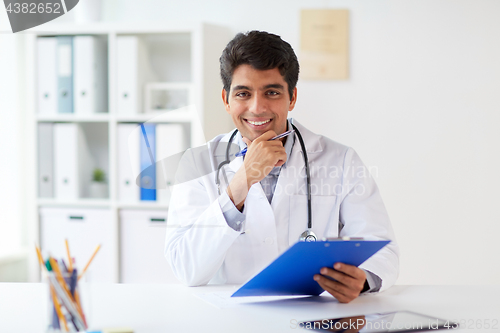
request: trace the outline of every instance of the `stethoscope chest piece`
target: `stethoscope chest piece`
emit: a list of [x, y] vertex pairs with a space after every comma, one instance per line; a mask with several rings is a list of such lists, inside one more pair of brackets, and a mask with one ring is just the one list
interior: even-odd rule
[[317, 240], [317, 236], [315, 234], [311, 229], [307, 229], [307, 230], [303, 232], [300, 236], [299, 241], [310, 242], [314, 242]]

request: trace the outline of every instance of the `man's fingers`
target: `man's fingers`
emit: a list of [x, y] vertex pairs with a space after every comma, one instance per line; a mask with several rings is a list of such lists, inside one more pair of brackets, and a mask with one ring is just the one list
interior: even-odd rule
[[325, 285], [321, 282], [318, 281], [318, 283], [322, 288], [333, 296], [341, 303], [345, 303], [349, 302], [349, 299], [344, 295], [335, 290], [330, 288], [330, 287]]
[[245, 137], [242, 136], [242, 139], [247, 146], [250, 147], [250, 146], [252, 142], [253, 141], [251, 141]]
[[322, 275], [326, 275], [341, 283], [345, 285], [351, 285], [353, 281], [357, 281], [352, 277], [342, 272], [336, 271], [336, 270], [324, 267], [325, 268], [322, 268], [320, 272]]
[[338, 263], [333, 266], [344, 270], [351, 274], [348, 274], [340, 270], [324, 267], [319, 271], [323, 275], [328, 276], [358, 293], [362, 292], [366, 279], [366, 275], [364, 271], [354, 266], [343, 264], [342, 263], [339, 268]]
[[338, 282], [332, 280], [326, 277], [319, 275], [315, 275], [315, 279], [318, 283], [320, 282], [324, 285], [333, 290], [346, 296], [352, 294], [352, 290], [346, 286]]
[[336, 270], [346, 274], [356, 279], [366, 279], [366, 275], [364, 271], [359, 268], [355, 266], [349, 265], [342, 263], [335, 263], [334, 268]]
[[[269, 131], [252, 141], [245, 137], [242, 137], [242, 139], [249, 149], [252, 145], [260, 146], [261, 148], [264, 147], [272, 147], [281, 148], [283, 147], [283, 143], [279, 140], [273, 140], [271, 141], [267, 140], [275, 136], [275, 132], [273, 131]], [[271, 133], [270, 135], [266, 135], [267, 133]], [[268, 137], [268, 139], [265, 138]]]
[[284, 147], [281, 141], [277, 140], [267, 141], [269, 140], [265, 140], [263, 141], [253, 141], [252, 144], [257, 145], [263, 147], [273, 147], [277, 148], [280, 147]]
[[273, 166], [275, 167], [279, 167], [285, 164], [286, 160], [286, 155], [283, 159], [279, 159], [277, 163]]
[[261, 180], [270, 173], [274, 167], [283, 165], [287, 159], [286, 151], [281, 141], [277, 140], [269, 141], [268, 140], [277, 135], [274, 131], [269, 131], [252, 141], [247, 138], [243, 137], [244, 142], [248, 145], [248, 150], [244, 162], [247, 173], [247, 181], [249, 184], [253, 184]]
[[339, 302], [343, 303], [347, 303], [349, 302], [357, 296], [351, 295], [353, 296], [347, 295], [341, 291], [343, 287], [339, 284], [326, 278], [316, 274], [315, 279], [320, 286], [326, 291], [336, 298]]
[[273, 160], [277, 161], [282, 159], [286, 160], [287, 158], [286, 152], [284, 148], [281, 146], [275, 146], [271, 147], [267, 147], [263, 148], [261, 152], [258, 156], [260, 161], [268, 160], [269, 161]]
[[277, 136], [276, 132], [272, 130], [271, 130], [264, 133], [260, 136], [258, 137], [254, 140], [252, 141], [255, 142], [268, 141], [272, 138], [276, 136]]
[[275, 167], [279, 167], [285, 164], [286, 161], [282, 160], [280, 160], [273, 166]]

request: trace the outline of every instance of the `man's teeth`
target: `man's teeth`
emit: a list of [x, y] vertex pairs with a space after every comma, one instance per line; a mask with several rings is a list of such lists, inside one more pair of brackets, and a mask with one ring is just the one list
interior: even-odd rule
[[247, 120], [250, 124], [255, 125], [261, 125], [269, 122], [271, 121], [270, 119], [265, 121], [259, 122], [258, 122]]

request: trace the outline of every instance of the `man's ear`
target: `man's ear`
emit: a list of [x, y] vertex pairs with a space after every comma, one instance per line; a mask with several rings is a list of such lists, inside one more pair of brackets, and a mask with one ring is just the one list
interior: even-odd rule
[[228, 100], [228, 96], [226, 91], [223, 87], [222, 92], [222, 96], [221, 96], [227, 113], [228, 112], [229, 114], [230, 110], [230, 106]]
[[297, 87], [295, 87], [293, 93], [293, 94], [290, 100], [289, 110], [287, 111], [292, 111], [294, 108], [296, 103], [297, 97]]

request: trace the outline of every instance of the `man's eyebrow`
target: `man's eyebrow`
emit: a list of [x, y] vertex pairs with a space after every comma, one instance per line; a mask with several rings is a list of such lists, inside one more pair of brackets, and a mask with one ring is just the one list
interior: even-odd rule
[[280, 89], [284, 90], [284, 86], [280, 84], [271, 84], [267, 85], [263, 88], [264, 90], [267, 89], [271, 88]]
[[[262, 90], [270, 89], [271, 88], [284, 90], [284, 86], [278, 83], [274, 83], [276, 84], [269, 84], [263, 87]], [[253, 90], [247, 86], [242, 85], [238, 85], [234, 87], [233, 86], [232, 91], [243, 90]]]
[[243, 85], [236, 85], [238, 86], [233, 87], [232, 91], [233, 89], [233, 91], [238, 90], [252, 90], [248, 87]]

